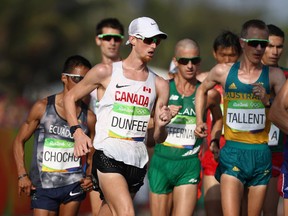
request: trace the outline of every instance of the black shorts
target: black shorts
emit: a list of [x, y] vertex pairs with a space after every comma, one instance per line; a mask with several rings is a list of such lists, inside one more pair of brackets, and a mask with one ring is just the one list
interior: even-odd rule
[[129, 192], [132, 194], [136, 194], [136, 193], [144, 183], [144, 179], [147, 171], [147, 167], [141, 168], [136, 167], [131, 165], [128, 165], [123, 162], [114, 160], [114, 159], [108, 157], [102, 152], [104, 151], [96, 150], [93, 156], [92, 171], [94, 186], [94, 190], [98, 191], [100, 194], [101, 199], [105, 199], [104, 198], [103, 194], [99, 186], [97, 174], [97, 170], [98, 170], [103, 173], [118, 173], [122, 175], [126, 180], [128, 185]]
[[86, 196], [86, 192], [83, 191], [81, 187], [80, 182], [77, 182], [66, 186], [55, 188], [36, 188], [38, 189], [32, 191], [31, 194], [31, 208], [36, 209], [45, 209], [45, 210], [58, 212], [59, 211], [59, 207], [61, 204], [65, 204], [69, 202], [74, 201], [80, 202], [84, 200]]

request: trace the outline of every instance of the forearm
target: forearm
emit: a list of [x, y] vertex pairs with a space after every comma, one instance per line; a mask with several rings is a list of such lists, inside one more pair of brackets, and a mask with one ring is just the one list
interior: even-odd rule
[[168, 134], [166, 130], [166, 125], [170, 122], [171, 118], [171, 113], [168, 107], [165, 106], [165, 109], [163, 106], [161, 110], [156, 110], [154, 118], [154, 129], [153, 136], [155, 143], [160, 143], [164, 142], [167, 137]]
[[220, 139], [222, 132], [223, 123], [222, 119], [218, 119], [215, 121], [213, 121], [213, 124], [211, 132], [211, 140], [216, 139]]
[[18, 176], [22, 175], [26, 173], [27, 173], [25, 166], [24, 157], [24, 145], [21, 144], [15, 141], [13, 145], [13, 149], [14, 157], [17, 169]]
[[69, 91], [64, 97], [64, 106], [66, 119], [68, 123], [70, 126], [77, 125], [78, 125], [78, 123], [76, 111], [76, 104], [74, 99], [70, 93]]
[[287, 121], [288, 117], [288, 113], [285, 109], [284, 113], [281, 109], [278, 109], [277, 105], [272, 105], [272, 107], [269, 112], [269, 117], [270, 121], [274, 123], [278, 128], [286, 134], [288, 134], [288, 126]]
[[168, 134], [166, 130], [166, 126], [160, 126], [162, 127], [156, 126], [154, 130], [154, 134], [153, 136], [156, 143], [163, 143], [166, 139]]
[[212, 141], [214, 139], [220, 139], [222, 133], [223, 125], [223, 120], [222, 111], [220, 106], [221, 100], [221, 96], [219, 92], [215, 90], [210, 90], [209, 92], [210, 94], [208, 95], [209, 99], [208, 98], [209, 109], [212, 115], [212, 122], [211, 137]]
[[195, 103], [196, 118], [196, 122], [197, 124], [201, 124], [203, 123], [203, 119], [206, 108], [207, 93], [206, 93], [202, 90], [201, 86], [197, 89]]
[[156, 142], [155, 144], [154, 135], [154, 119], [152, 118], [150, 118], [148, 126], [147, 134], [146, 139], [146, 145], [147, 147], [151, 147], [155, 146]]
[[90, 176], [92, 173], [92, 167], [93, 155], [95, 151], [95, 149], [93, 147], [89, 150], [91, 150], [87, 155], [87, 159], [86, 164], [87, 162], [86, 176]]

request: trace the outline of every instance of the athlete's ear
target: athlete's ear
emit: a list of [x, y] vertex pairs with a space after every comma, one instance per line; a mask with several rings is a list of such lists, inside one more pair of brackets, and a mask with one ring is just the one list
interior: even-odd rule
[[172, 58], [172, 60], [173, 62], [176, 67], [178, 67], [178, 63], [175, 56]]
[[240, 44], [242, 49], [244, 48], [245, 42], [243, 40], [239, 39]]
[[61, 79], [61, 80], [65, 86], [68, 82], [68, 77], [66, 75], [62, 74]]
[[129, 41], [132, 46], [134, 46], [137, 39], [135, 36], [129, 36]]
[[213, 49], [213, 53], [214, 59], [217, 59], [217, 56], [215, 51]]
[[101, 44], [101, 39], [97, 36], [95, 36], [95, 42], [97, 46], [100, 46]]

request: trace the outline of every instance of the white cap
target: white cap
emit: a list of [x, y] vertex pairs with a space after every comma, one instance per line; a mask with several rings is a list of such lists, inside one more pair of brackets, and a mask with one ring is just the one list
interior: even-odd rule
[[[133, 36], [139, 35], [145, 38], [150, 38], [155, 36], [158, 35], [164, 39], [168, 38], [167, 37], [167, 34], [159, 30], [159, 28], [156, 22], [152, 19], [148, 17], [140, 17], [135, 19], [130, 23], [128, 31], [128, 35]], [[126, 43], [126, 45], [130, 44], [129, 39]]]

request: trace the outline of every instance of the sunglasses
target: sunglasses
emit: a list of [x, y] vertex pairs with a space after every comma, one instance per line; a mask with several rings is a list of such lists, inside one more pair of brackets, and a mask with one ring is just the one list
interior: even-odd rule
[[80, 75], [76, 74], [75, 74], [61, 73], [64, 75], [70, 77], [73, 82], [75, 83], [79, 83], [84, 77]]
[[111, 41], [112, 37], [113, 38], [115, 42], [121, 42], [124, 37], [123, 35], [119, 34], [99, 34], [98, 37], [99, 38], [105, 41]]
[[255, 48], [259, 46], [260, 44], [261, 48], [266, 48], [268, 46], [269, 42], [269, 40], [263, 39], [249, 39], [241, 38], [241, 40], [247, 43], [249, 47], [250, 46]]
[[146, 38], [140, 35], [136, 35], [135, 37], [139, 39], [143, 40], [144, 43], [148, 45], [153, 44], [151, 43], [156, 43], [154, 44], [159, 45], [161, 41], [161, 39], [157, 37]]
[[195, 57], [189, 58], [181, 57], [177, 57], [176, 59], [179, 64], [186, 65], [191, 61], [192, 64], [195, 65], [200, 63], [201, 61], [201, 57], [197, 56]]

